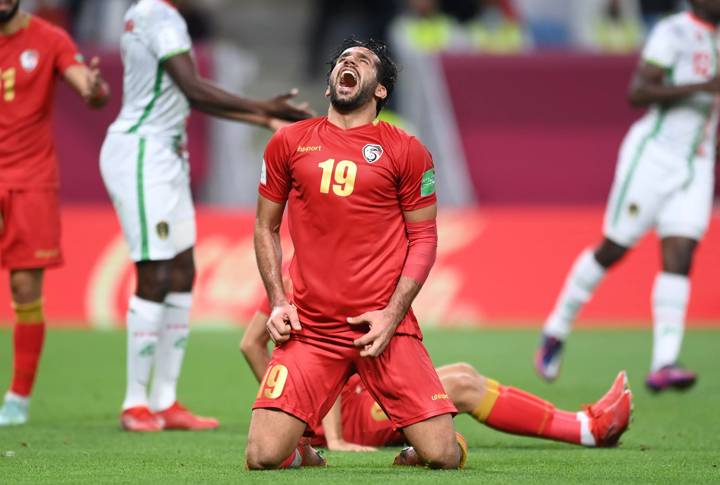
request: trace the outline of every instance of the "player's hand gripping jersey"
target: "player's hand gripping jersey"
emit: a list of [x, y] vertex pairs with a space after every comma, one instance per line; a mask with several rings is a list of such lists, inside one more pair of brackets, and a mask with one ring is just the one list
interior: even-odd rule
[[56, 79], [64, 73], [68, 67], [82, 62], [77, 48], [65, 32], [36, 17], [31, 17], [28, 25], [14, 34], [0, 37], [0, 187], [18, 189], [38, 189], [57, 188], [59, 181], [52, 132], [51, 122]]
[[[418, 140], [388, 123], [378, 122], [343, 131], [323, 117], [296, 123], [277, 132], [269, 142], [265, 155], [259, 191], [264, 198], [280, 203], [288, 202], [288, 219], [295, 252], [290, 268], [295, 303], [303, 328], [299, 336], [329, 336], [346, 341], [357, 338], [364, 333], [363, 329], [352, 329], [346, 322], [346, 318], [386, 307], [400, 277], [408, 247], [403, 211], [413, 211], [435, 203], [435, 175], [431, 156]], [[417, 321], [411, 309], [395, 333], [421, 336]]]
[[109, 129], [109, 133], [131, 133], [143, 136], [152, 136], [157, 135], [171, 137], [185, 137], [185, 125], [190, 109], [187, 99], [171, 78], [165, 72], [161, 63], [169, 58], [184, 52], [190, 52], [192, 46], [186, 23], [174, 6], [163, 0], [141, 0], [130, 8], [125, 17], [125, 31], [122, 36], [121, 45], [124, 67], [124, 84], [122, 109], [117, 119]]

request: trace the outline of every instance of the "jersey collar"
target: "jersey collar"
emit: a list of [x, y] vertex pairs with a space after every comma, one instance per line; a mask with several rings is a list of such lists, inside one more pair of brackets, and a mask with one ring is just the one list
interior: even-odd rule
[[174, 9], [177, 9], [176, 5], [170, 1], [168, 0], [158, 0], [161, 2], [165, 4]]
[[717, 26], [699, 17], [693, 12], [689, 10], [688, 14], [691, 21], [697, 25], [710, 31], [715, 31], [717, 28]]

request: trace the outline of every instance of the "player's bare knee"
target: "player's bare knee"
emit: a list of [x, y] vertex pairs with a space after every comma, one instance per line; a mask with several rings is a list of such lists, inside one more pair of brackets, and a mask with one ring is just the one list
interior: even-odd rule
[[179, 292], [187, 292], [192, 290], [196, 274], [196, 271], [192, 249], [178, 255], [172, 262], [172, 266], [170, 276], [170, 291]]
[[294, 450], [286, 453], [285, 447], [274, 444], [271, 440], [265, 439], [255, 439], [249, 438], [248, 444], [246, 450], [246, 463], [248, 468], [252, 470], [261, 470], [276, 469]]
[[453, 436], [453, 439], [446, 442], [438, 443], [431, 447], [424, 449], [420, 454], [427, 466], [433, 469], [454, 469], [459, 467], [461, 458], [461, 453], [458, 444]]
[[12, 300], [16, 303], [24, 304], [33, 302], [41, 298], [42, 292], [42, 273], [38, 271], [13, 271], [10, 277], [10, 285], [12, 296]]
[[663, 271], [670, 273], [682, 275], [688, 275], [691, 269], [694, 252], [697, 242], [689, 238], [675, 237], [670, 237], [662, 240]]
[[606, 238], [602, 242], [594, 251], [594, 258], [599, 264], [605, 268], [609, 268], [622, 259], [629, 249], [611, 240]]
[[143, 299], [151, 301], [162, 302], [170, 291], [171, 281], [170, 275], [171, 271], [171, 264], [167, 261], [148, 261], [146, 262], [140, 262], [136, 264], [137, 276], [137, 284], [136, 295]]

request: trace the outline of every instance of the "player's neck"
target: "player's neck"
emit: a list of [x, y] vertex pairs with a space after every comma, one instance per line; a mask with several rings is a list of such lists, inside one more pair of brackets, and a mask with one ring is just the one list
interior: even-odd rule
[[0, 23], [0, 36], [7, 36], [12, 35], [24, 28], [29, 24], [30, 18], [30, 14], [22, 11], [18, 11], [16, 15], [11, 19], [4, 23]]
[[368, 103], [367, 105], [355, 111], [344, 113], [337, 111], [331, 103], [328, 113], [328, 121], [334, 125], [344, 129], [351, 129], [371, 123], [376, 119], [376, 109], [374, 103]]

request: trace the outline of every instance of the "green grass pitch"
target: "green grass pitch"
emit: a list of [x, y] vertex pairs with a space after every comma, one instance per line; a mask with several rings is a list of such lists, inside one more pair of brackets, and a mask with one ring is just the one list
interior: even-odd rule
[[[688, 331], [683, 354], [685, 363], [700, 373], [699, 385], [688, 393], [649, 394], [642, 385], [649, 357], [651, 338], [649, 330], [577, 330], [570, 339], [562, 375], [554, 385], [541, 382], [533, 373], [531, 358], [538, 338], [535, 330], [427, 330], [426, 342], [436, 365], [464, 360], [503, 383], [520, 387], [553, 401], [557, 406], [573, 409], [602, 395], [619, 369], [627, 368], [635, 394], [634, 420], [618, 449], [597, 450], [497, 433], [464, 416], [457, 418], [457, 427], [464, 433], [472, 450], [465, 471], [437, 472], [420, 469], [401, 469], [390, 466], [397, 448], [370, 454], [327, 453], [329, 468], [266, 472], [246, 472], [242, 463], [249, 416], [256, 385], [238, 350], [239, 330], [195, 332], [191, 339], [179, 390], [182, 401], [198, 412], [219, 417], [222, 423], [219, 431], [202, 433], [167, 432], [150, 435], [127, 434], [119, 430], [118, 415], [124, 389], [124, 332], [50, 331], [31, 409], [31, 423], [21, 428], [0, 428], [0, 483], [309, 483], [450, 483], [693, 483], [720, 482], [720, 380], [718, 360], [720, 332], [708, 330]], [[10, 329], [0, 330], [0, 386], [6, 386], [9, 381], [11, 345]]]

